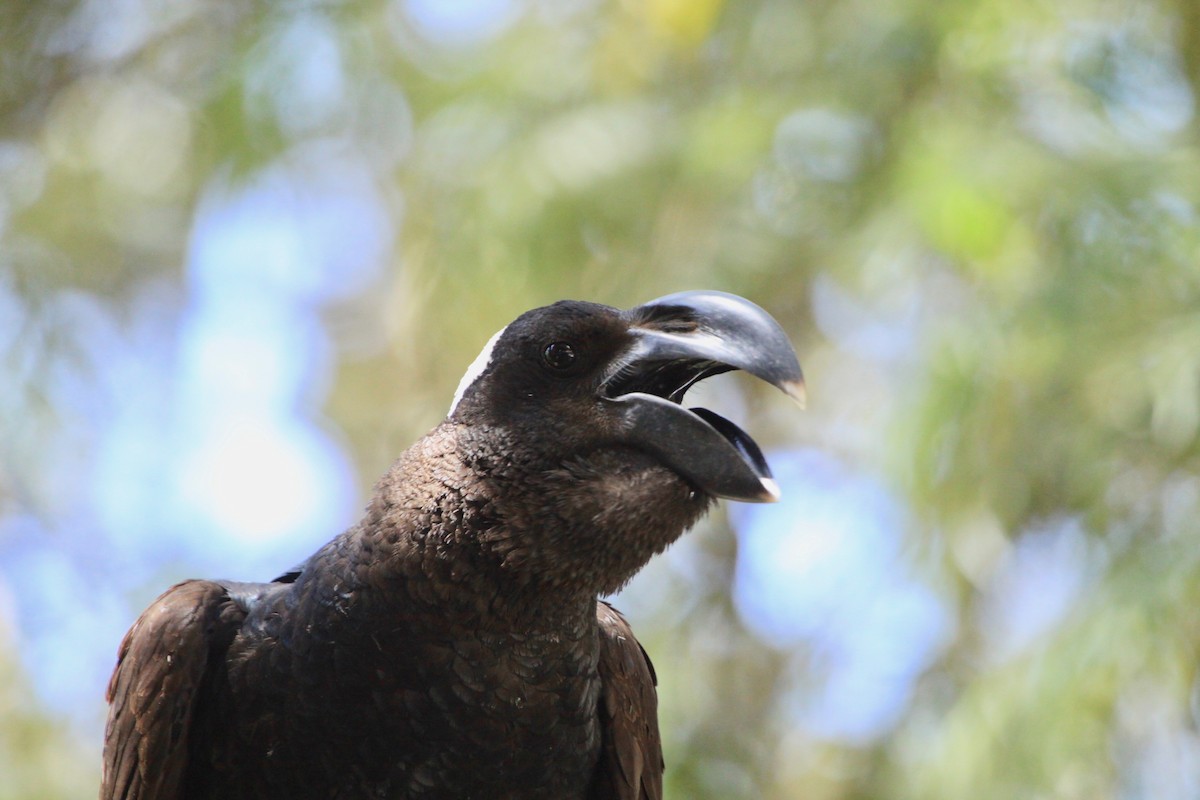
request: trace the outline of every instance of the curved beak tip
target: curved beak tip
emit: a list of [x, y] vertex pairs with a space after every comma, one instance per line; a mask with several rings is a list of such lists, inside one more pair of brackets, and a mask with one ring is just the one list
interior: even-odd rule
[[772, 478], [762, 478], [761, 481], [763, 490], [763, 494], [758, 499], [762, 502], [766, 502], [771, 503], [776, 502], [782, 497], [781, 492], [777, 482]]
[[803, 378], [795, 380], [790, 380], [782, 382], [781, 387], [785, 394], [792, 398], [801, 409], [805, 409], [807, 404], [807, 395], [806, 386]]

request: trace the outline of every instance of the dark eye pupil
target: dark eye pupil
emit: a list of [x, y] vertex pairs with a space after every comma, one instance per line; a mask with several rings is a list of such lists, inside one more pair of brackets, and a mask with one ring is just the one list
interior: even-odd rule
[[574, 362], [576, 358], [576, 354], [573, 348], [570, 344], [563, 342], [556, 342], [546, 346], [543, 355], [544, 360], [550, 367], [560, 370], [570, 367]]

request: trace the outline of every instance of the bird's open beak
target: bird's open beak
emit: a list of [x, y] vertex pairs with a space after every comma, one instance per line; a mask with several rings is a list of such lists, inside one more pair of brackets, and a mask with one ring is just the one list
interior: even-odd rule
[[722, 292], [700, 291], [669, 295], [625, 312], [635, 342], [613, 363], [601, 386], [602, 400], [616, 416], [618, 428], [628, 443], [649, 452], [709, 495], [751, 502], [772, 502], [779, 498], [779, 489], [757, 444], [734, 423], [704, 408], [685, 409], [681, 404], [684, 394], [696, 381], [739, 368], [781, 389], [799, 403], [804, 404], [804, 381], [798, 360], [786, 333], [765, 310], [740, 297]]

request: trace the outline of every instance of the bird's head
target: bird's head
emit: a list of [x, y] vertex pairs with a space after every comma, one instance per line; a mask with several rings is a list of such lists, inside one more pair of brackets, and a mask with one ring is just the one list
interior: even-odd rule
[[714, 291], [694, 291], [669, 295], [625, 311], [590, 303], [565, 301], [527, 312], [491, 338], [461, 381], [449, 413], [450, 423], [505, 429], [552, 464], [610, 448], [638, 451], [659, 462], [705, 496], [759, 502], [776, 500], [780, 494], [760, 449], [750, 436], [730, 421], [707, 409], [682, 406], [687, 389], [709, 376], [740, 369], [758, 377], [803, 403], [804, 382], [796, 354], [780, 325], [762, 308], [738, 296]]

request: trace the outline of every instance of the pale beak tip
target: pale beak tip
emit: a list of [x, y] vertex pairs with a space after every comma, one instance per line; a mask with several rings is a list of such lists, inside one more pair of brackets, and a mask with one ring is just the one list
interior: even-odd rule
[[806, 387], [803, 379], [785, 381], [781, 386], [782, 390], [790, 397], [794, 400], [801, 409], [805, 409], [807, 404], [807, 396]]

